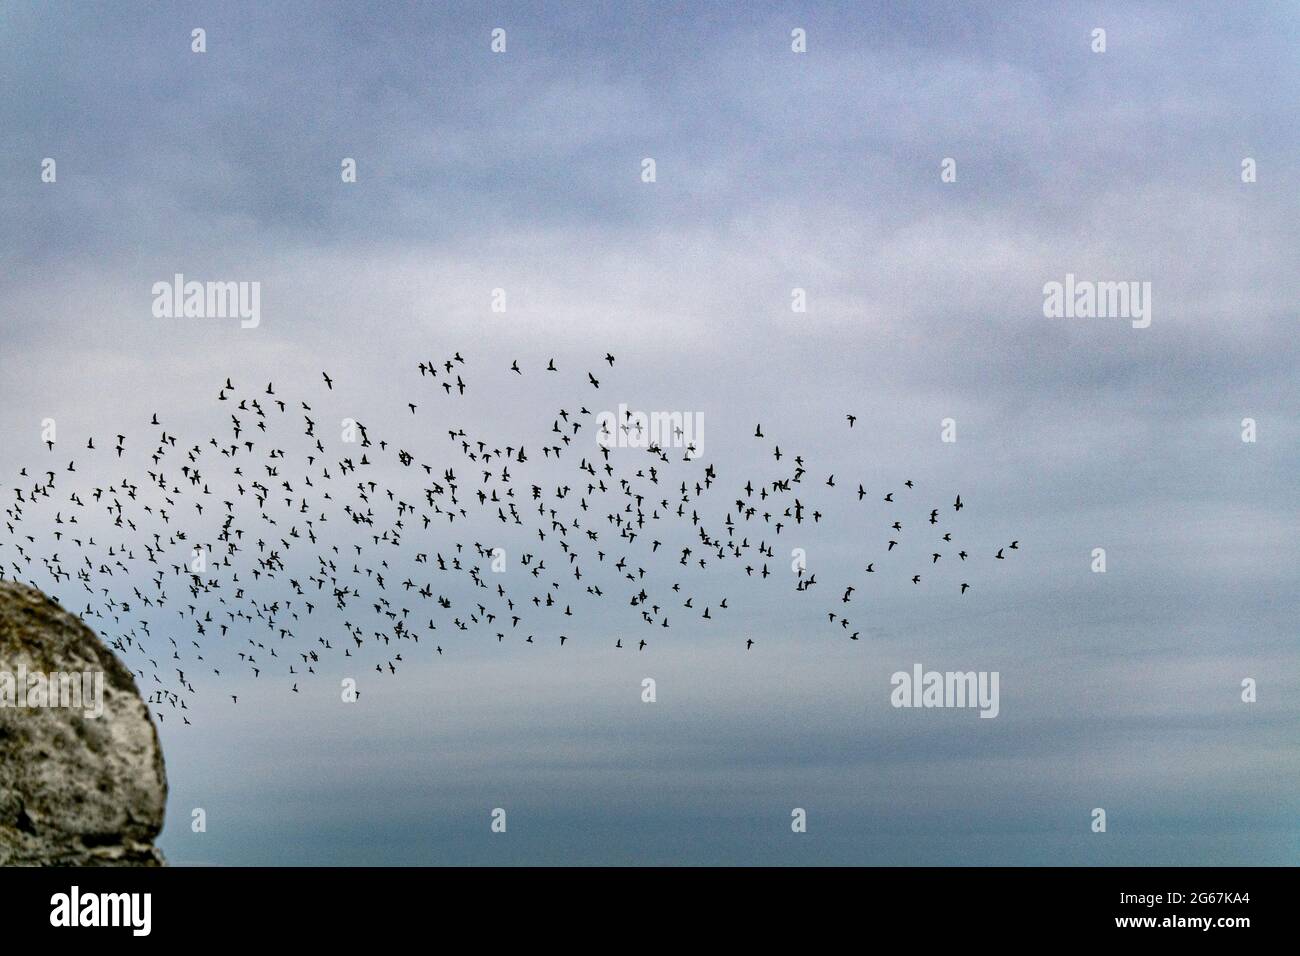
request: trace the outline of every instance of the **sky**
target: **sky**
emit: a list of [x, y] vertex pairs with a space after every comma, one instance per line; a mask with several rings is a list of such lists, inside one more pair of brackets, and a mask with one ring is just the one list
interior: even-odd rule
[[[704, 457], [736, 484], [769, 465], [752, 439], [755, 424], [845, 487], [892, 488], [907, 477], [938, 503], [963, 495], [965, 530], [996, 547], [1019, 540], [1014, 562], [983, 563], [966, 597], [874, 583], [860, 643], [826, 628], [824, 600], [718, 573], [737, 610], [709, 628], [683, 620], [643, 653], [610, 647], [639, 624], [625, 607], [585, 617], [568, 648], [475, 644], [452, 656], [422, 655], [350, 708], [330, 686], [300, 696], [243, 675], [200, 695], [193, 726], [161, 725], [171, 791], [161, 846], [175, 865], [422, 864], [1281, 865], [1300, 854], [1300, 694], [1297, 374], [1298, 7], [1276, 3], [377, 4], [5, 3], [0, 13], [0, 493], [44, 454], [42, 419], [71, 436], [146, 435], [155, 410], [181, 435], [209, 436], [224, 417], [212, 400], [225, 377], [276, 386], [429, 446], [451, 426], [528, 435], [549, 427], [555, 402], [591, 400], [573, 384], [544, 382], [540, 368], [605, 369], [601, 405], [702, 414]], [[1000, 673], [1000, 715], [891, 707], [891, 673], [924, 667]], [[794, 541], [825, 581], [856, 580], [885, 510], [846, 502]], [[175, 275], [261, 284], [261, 321], [155, 317], [151, 288]], [[1045, 283], [1083, 280], [1151, 283], [1151, 319], [1044, 316]], [[483, 388], [455, 407], [428, 399], [429, 419], [402, 419], [422, 384], [415, 363], [460, 351]], [[807, 810], [807, 833], [791, 831], [791, 809]], [[489, 829], [496, 807], [508, 811], [507, 833]]]

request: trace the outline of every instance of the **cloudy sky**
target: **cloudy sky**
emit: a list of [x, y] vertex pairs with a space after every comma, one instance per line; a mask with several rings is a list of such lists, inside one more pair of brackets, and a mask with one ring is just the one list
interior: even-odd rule
[[[1298, 74], [1299, 11], [1288, 3], [412, 4], [6, 4], [0, 8], [0, 483], [43, 455], [39, 422], [51, 416], [69, 436], [140, 434], [154, 410], [195, 441], [221, 424], [213, 393], [226, 377], [318, 394], [322, 368], [336, 379], [336, 411], [391, 427], [421, 386], [415, 362], [461, 351], [485, 388], [474, 400], [431, 415], [427, 431], [549, 428], [554, 402], [590, 398], [577, 389], [542, 395], [507, 367], [595, 369], [606, 350], [619, 356], [602, 402], [703, 414], [705, 457], [738, 484], [760, 468], [753, 424], [808, 458], [813, 476], [885, 489], [909, 477], [938, 503], [962, 493], [970, 535], [997, 547], [1019, 538], [1015, 563], [985, 562], [965, 599], [883, 584], [860, 614], [867, 639], [850, 645], [824, 627], [826, 599], [736, 580], [736, 613], [708, 630], [685, 621], [645, 653], [614, 652], [609, 639], [638, 623], [624, 608], [584, 620], [566, 649], [486, 646], [417, 661], [350, 710], [331, 688], [287, 699], [282, 686], [242, 679], [238, 709], [211, 687], [192, 727], [162, 727], [172, 793], [162, 844], [173, 863], [1295, 864], [1300, 848], [1300, 671], [1297, 520]], [[889, 674], [913, 666], [1001, 673], [1000, 716], [891, 708]], [[153, 316], [151, 287], [175, 275], [261, 283], [261, 323]], [[1042, 287], [1065, 276], [1152, 284], [1150, 328], [1119, 318], [1045, 318]], [[881, 509], [850, 517], [848, 509], [796, 541], [825, 580], [851, 580], [877, 543]], [[508, 808], [508, 834], [489, 833], [491, 808]], [[807, 809], [808, 833], [791, 833], [791, 808]], [[1094, 807], [1107, 809], [1107, 833], [1089, 832]], [[1241, 701], [1243, 678], [1258, 680], [1258, 702]], [[657, 703], [640, 701], [644, 677], [657, 680]], [[191, 833], [191, 809], [202, 807], [208, 832]], [[357, 182], [341, 182], [342, 159], [356, 160]], [[806, 289], [807, 312], [791, 311], [793, 288]], [[493, 289], [507, 290], [507, 312], [491, 311]], [[1106, 548], [1107, 573], [1090, 570], [1096, 547]]]

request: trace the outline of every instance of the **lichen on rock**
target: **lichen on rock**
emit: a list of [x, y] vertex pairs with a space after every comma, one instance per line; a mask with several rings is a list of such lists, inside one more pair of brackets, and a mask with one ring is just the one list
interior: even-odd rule
[[[75, 866], [118, 865], [162, 865], [164, 857], [153, 844], [163, 825], [167, 788], [161, 745], [151, 716], [130, 672], [85, 623], [34, 588], [11, 581], [0, 581], [0, 865]], [[14, 702], [15, 689], [21, 694], [51, 675], [101, 675], [102, 714], [95, 717], [88, 701], [79, 707], [62, 706], [27, 695]], [[23, 674], [26, 687], [17, 687], [18, 674]], [[39, 706], [20, 706], [35, 699]]]

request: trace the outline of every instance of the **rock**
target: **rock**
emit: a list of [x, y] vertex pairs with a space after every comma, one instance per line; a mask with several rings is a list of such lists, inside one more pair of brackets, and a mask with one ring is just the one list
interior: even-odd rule
[[[161, 745], [150, 714], [129, 671], [88, 626], [39, 591], [16, 582], [0, 581], [0, 865], [96, 866], [101, 865], [163, 865], [163, 856], [153, 843], [163, 825], [167, 788]], [[76, 709], [64, 706], [16, 707], [14, 702], [29, 702], [17, 678], [22, 671], [32, 675], [102, 673], [102, 715], [92, 718], [94, 677], [85, 686], [91, 691]]]

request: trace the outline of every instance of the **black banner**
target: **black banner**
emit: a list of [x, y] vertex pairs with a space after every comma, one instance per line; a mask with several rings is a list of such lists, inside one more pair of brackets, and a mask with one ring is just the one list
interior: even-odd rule
[[1289, 921], [1280, 914], [1295, 873], [1284, 869], [1247, 868], [1123, 869], [557, 869], [294, 868], [276, 869], [165, 868], [159, 869], [0, 869], [11, 943], [33, 937], [120, 940], [129, 944], [262, 941], [359, 943], [401, 939], [436, 925], [471, 927], [493, 939], [525, 932], [539, 942], [549, 934], [620, 924], [631, 934], [661, 932], [680, 923], [713, 927], [740, 937], [825, 924], [859, 934], [910, 927], [920, 933], [916, 942], [1127, 937], [1143, 941], [1204, 939], [1227, 945], [1283, 928]]

